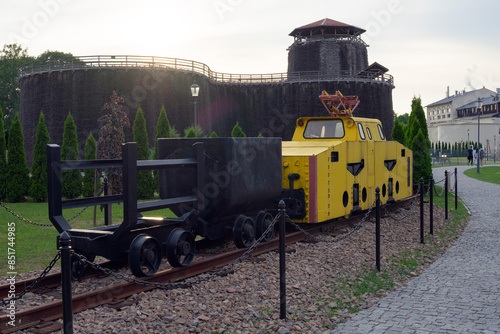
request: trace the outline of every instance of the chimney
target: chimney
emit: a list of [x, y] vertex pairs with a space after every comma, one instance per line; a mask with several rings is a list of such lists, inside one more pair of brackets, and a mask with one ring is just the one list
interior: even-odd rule
[[447, 98], [449, 98], [449, 86], [447, 86], [446, 97]]

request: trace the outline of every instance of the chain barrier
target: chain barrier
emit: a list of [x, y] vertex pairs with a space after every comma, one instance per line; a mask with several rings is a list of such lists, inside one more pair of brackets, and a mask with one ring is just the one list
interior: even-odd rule
[[365, 215], [361, 220], [351, 231], [344, 235], [338, 238], [334, 239], [329, 239], [317, 237], [311, 234], [305, 230], [296, 223], [288, 216], [286, 216], [287, 222], [292, 224], [292, 226], [293, 226], [315, 242], [332, 242], [332, 243], [341, 241], [351, 236], [351, 235], [357, 231], [362, 228], [363, 224], [368, 218], [372, 210], [375, 205], [376, 201], [374, 201], [371, 206], [368, 210]]
[[434, 189], [433, 189], [435, 193], [438, 197], [441, 197], [443, 194], [445, 190], [445, 187], [443, 186], [440, 193], [438, 193], [436, 189], [436, 185], [440, 183], [445, 181], [445, 179], [444, 177], [441, 181], [435, 182], [434, 183]]
[[240, 263], [247, 258], [250, 254], [274, 228], [276, 222], [280, 217], [279, 213], [258, 240], [257, 239], [251, 247], [237, 259], [232, 263], [225, 266], [216, 272], [202, 276], [193, 280], [176, 283], [164, 283], [150, 282], [137, 279], [130, 276], [114, 272], [107, 268], [104, 268], [97, 264], [89, 261], [82, 254], [74, 253], [80, 260], [95, 269], [109, 275], [127, 282], [155, 288], [169, 290], [189, 287], [203, 282], [208, 281], [217, 276], [222, 276], [227, 274], [236, 264]]
[[[1, 206], [7, 211], [20, 220], [32, 225], [43, 227], [53, 227], [53, 225], [51, 224], [46, 224], [32, 221], [28, 219], [23, 217], [8, 207], [1, 201], [0, 202], [0, 206]], [[69, 222], [73, 220], [82, 214], [88, 207], [85, 207], [79, 212], [67, 220]], [[94, 197], [98, 196], [103, 192], [104, 188], [103, 183], [100, 188], [96, 194], [95, 193]]]
[[[412, 211], [414, 207], [414, 205], [419, 198], [420, 190], [421, 192], [420, 186], [420, 182], [418, 185], [417, 191], [413, 200], [410, 206], [410, 207], [403, 217], [396, 217], [390, 214], [388, 210], [386, 205], [381, 205], [381, 207], [384, 211], [385, 214], [390, 218], [397, 221], [401, 221], [405, 219]], [[431, 187], [430, 185], [430, 181], [429, 181], [425, 195], [427, 196], [429, 193]], [[425, 185], [424, 188], [425, 190]]]
[[61, 256], [61, 252], [59, 251], [53, 259], [40, 275], [37, 279], [36, 279], [28, 286], [21, 292], [17, 294], [13, 297], [9, 299], [5, 299], [1, 301], [1, 305], [5, 306], [9, 304], [12, 301], [18, 300], [22, 298], [25, 294], [29, 292], [38, 284], [39, 284], [52, 269], [60, 258]]

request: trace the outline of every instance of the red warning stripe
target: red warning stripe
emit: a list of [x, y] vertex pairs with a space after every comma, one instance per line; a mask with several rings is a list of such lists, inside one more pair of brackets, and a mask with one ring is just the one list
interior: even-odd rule
[[309, 159], [309, 223], [317, 223], [318, 218], [317, 217], [317, 156], [310, 156]]

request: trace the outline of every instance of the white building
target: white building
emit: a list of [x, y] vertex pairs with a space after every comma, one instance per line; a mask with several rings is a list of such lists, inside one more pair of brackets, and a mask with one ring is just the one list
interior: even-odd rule
[[468, 92], [464, 91], [456, 91], [454, 95], [450, 96], [448, 89], [446, 98], [430, 104], [426, 106], [427, 110], [427, 123], [430, 141], [434, 143], [440, 142], [453, 144], [457, 142], [478, 142], [478, 98], [482, 105], [481, 112], [479, 115], [479, 132], [480, 138], [479, 142], [485, 147], [489, 155], [499, 151], [500, 131], [500, 116], [499, 112], [500, 104], [500, 88], [497, 92], [484, 88]]

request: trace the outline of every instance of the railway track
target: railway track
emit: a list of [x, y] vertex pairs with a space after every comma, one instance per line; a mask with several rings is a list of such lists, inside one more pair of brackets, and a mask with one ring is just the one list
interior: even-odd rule
[[[35, 306], [17, 310], [16, 314], [15, 327], [8, 325], [10, 319], [4, 311], [0, 312], [0, 333], [12, 333], [22, 329], [35, 328], [37, 333], [50, 333], [61, 328], [62, 324], [54, 321], [63, 317], [62, 299], [59, 292], [54, 292], [61, 282], [60, 273], [48, 275], [41, 283], [43, 287], [37, 287], [40, 292], [51, 291], [51, 295], [55, 297], [53, 301], [39, 306]], [[73, 314], [102, 305], [118, 308], [122, 305], [127, 305], [124, 299], [138, 293], [154, 289], [156, 287], [122, 281], [122, 282], [86, 292], [73, 295]], [[243, 255], [248, 249], [239, 249], [192, 263], [188, 267], [173, 268], [161, 271], [152, 276], [138, 279], [146, 283], [173, 283], [188, 279], [204, 273], [214, 272], [223, 267], [232, 263]], [[345, 220], [313, 226], [306, 231], [310, 234], [315, 235], [326, 232], [334, 233], [347, 227], [352, 227], [360, 221], [362, 216], [358, 215]], [[277, 250], [279, 246], [279, 238], [275, 238], [271, 241], [259, 244], [250, 255], [254, 257], [264, 253]], [[286, 234], [286, 245], [288, 245], [305, 240], [309, 238], [303, 231]], [[30, 285], [32, 280], [17, 282], [16, 292]], [[2, 299], [6, 297], [9, 286], [0, 286], [0, 291]], [[401, 206], [405, 202], [395, 204]]]

